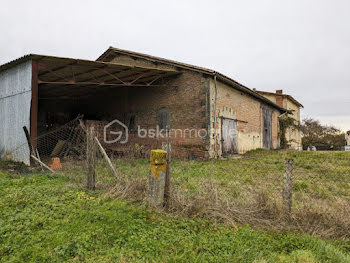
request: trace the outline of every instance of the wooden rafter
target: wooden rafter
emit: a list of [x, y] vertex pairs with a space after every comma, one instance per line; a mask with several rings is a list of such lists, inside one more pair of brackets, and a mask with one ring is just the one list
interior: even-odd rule
[[[52, 71], [54, 72], [68, 67], [74, 65], [78, 64], [76, 63], [78, 62], [73, 62], [71, 63], [70, 63], [63, 65], [60, 66], [49, 70], [47, 68], [47, 70], [43, 72], [39, 72], [39, 73], [41, 77], [51, 72]], [[44, 65], [46, 64], [42, 64], [40, 65]]]
[[150, 85], [159, 79], [163, 77], [163, 74], [159, 74], [159, 75], [154, 78], [154, 79], [147, 83], [148, 87]]
[[[143, 84], [139, 84], [121, 83], [114, 83], [96, 82], [83, 82], [75, 81], [77, 82], [69, 81], [65, 82], [59, 81], [54, 81], [56, 82], [50, 81], [38, 80], [38, 84], [55, 85], [85, 85], [104, 86], [118, 86], [123, 87], [128, 86], [143, 87], [148, 85]], [[158, 84], [157, 86], [159, 86]]]
[[[133, 77], [139, 76], [139, 75], [144, 73], [144, 71], [137, 71], [136, 73], [134, 68], [131, 69], [128, 69], [123, 71], [115, 72], [108, 72], [110, 73], [117, 77], [125, 83], [131, 82], [129, 81], [135, 78]], [[105, 74], [98, 77], [105, 77], [109, 76], [112, 78], [106, 78], [105, 81], [107, 82], [115, 78], [109, 74]], [[132, 73], [130, 74], [125, 74], [127, 73]], [[115, 75], [118, 74], [118, 76]], [[148, 70], [147, 72], [149, 72]]]
[[[105, 67], [107, 66], [104, 66], [100, 68], [95, 68], [85, 71], [77, 73], [76, 71], [74, 74], [75, 78], [76, 78], [81, 75], [88, 74], [92, 72], [100, 70]], [[41, 74], [39, 74], [39, 77], [41, 78], [44, 76]], [[52, 81], [58, 81], [61, 79], [54, 79]], [[62, 69], [64, 68], [59, 68]], [[76, 70], [76, 67], [75, 68]]]
[[45, 64], [42, 64], [42, 71], [39, 75], [40, 82], [41, 84], [45, 82], [50, 84], [63, 83], [70, 85], [72, 84], [87, 83], [93, 83], [90, 85], [99, 85], [103, 84], [112, 85], [119, 84], [127, 86], [134, 85], [134, 84], [151, 85], [156, 81], [163, 77], [170, 75], [168, 71], [165, 72], [161, 70], [148, 68], [147, 69], [132, 67], [127, 68], [127, 65], [122, 65], [117, 71], [118, 67], [114, 69], [113, 65], [90, 66], [82, 65], [75, 65], [78, 63], [69, 63], [58, 67], [47, 69], [45, 71]]
[[111, 73], [106, 70], [103, 70], [105, 73], [117, 80], [123, 84], [128, 84], [122, 80], [116, 76], [116, 75]]
[[75, 80], [74, 66], [73, 65], [69, 68], [71, 68], [72, 79], [75, 83], [76, 78]]
[[132, 84], [134, 83], [148, 74], [149, 74], [149, 72], [145, 72], [140, 74], [138, 74], [140, 75], [135, 78], [130, 82], [127, 83]]

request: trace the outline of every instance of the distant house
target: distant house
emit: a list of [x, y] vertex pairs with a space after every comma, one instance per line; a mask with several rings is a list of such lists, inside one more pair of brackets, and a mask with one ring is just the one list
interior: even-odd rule
[[350, 146], [350, 130], [345, 133], [346, 146]]
[[[259, 91], [255, 91], [258, 93], [269, 99], [278, 105], [292, 112], [292, 116], [295, 120], [296, 125], [300, 124], [301, 119], [300, 118], [300, 111], [303, 105], [291, 96], [287, 94], [283, 94], [283, 90], [276, 90], [276, 93], [271, 92]], [[288, 140], [289, 148], [297, 150], [302, 150], [302, 132], [296, 128], [290, 127], [286, 132], [286, 139]]]
[[[279, 147], [278, 128], [278, 117], [285, 112], [284, 105], [277, 100], [273, 101], [226, 76], [216, 71], [157, 57], [111, 47], [95, 61], [29, 54], [0, 66], [0, 117], [2, 121], [0, 128], [0, 156], [7, 152], [12, 152], [15, 159], [29, 163], [29, 148], [22, 152], [15, 151], [19, 145], [26, 145], [26, 138], [21, 127], [28, 126], [34, 150], [40, 148], [35, 139], [48, 131], [49, 127], [55, 127], [63, 123], [62, 119], [68, 121], [73, 119], [79, 114], [84, 114], [84, 120], [99, 126], [98, 132], [116, 120], [130, 131], [127, 143], [120, 145], [104, 144], [105, 147], [115, 148], [119, 151], [130, 151], [140, 144], [144, 150], [162, 146], [162, 138], [141, 138], [137, 132], [159, 128], [175, 130], [175, 135], [180, 134], [172, 140], [173, 156], [186, 157], [209, 158], [234, 153], [242, 153], [257, 148], [274, 149]], [[285, 106], [300, 109], [290, 102], [289, 96]], [[98, 134], [102, 142], [104, 134]], [[296, 145], [300, 145], [300, 139]]]

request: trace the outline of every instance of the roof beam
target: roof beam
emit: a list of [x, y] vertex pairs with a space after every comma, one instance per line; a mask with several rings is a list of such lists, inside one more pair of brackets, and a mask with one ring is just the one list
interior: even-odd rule
[[[69, 66], [71, 66], [77, 64], [77, 61], [63, 65], [60, 66], [52, 69], [47, 69], [47, 70], [43, 72], [39, 72], [39, 75], [42, 76], [43, 76], [51, 72], [54, 72], [65, 68]], [[42, 67], [47, 68], [47, 64], [43, 63], [40, 63], [41, 68]]]
[[[126, 86], [141, 87], [149, 86], [145, 84], [135, 84], [125, 83], [127, 84], [119, 83], [113, 83], [95, 82], [76, 82], [70, 81], [66, 82], [52, 81], [48, 81], [38, 80], [38, 84], [55, 85], [85, 85], [104, 86], [116, 86], [124, 87]], [[161, 86], [159, 85], [151, 85], [154, 86]]]

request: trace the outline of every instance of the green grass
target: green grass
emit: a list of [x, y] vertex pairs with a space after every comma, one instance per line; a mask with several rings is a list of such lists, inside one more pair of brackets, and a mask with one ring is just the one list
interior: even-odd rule
[[[229, 158], [218, 160], [171, 160], [171, 188], [175, 190], [175, 197], [178, 197], [172, 211], [176, 210], [173, 214], [189, 217], [204, 217], [226, 223], [249, 224], [253, 227], [259, 229], [263, 228], [278, 230], [286, 228], [325, 238], [350, 238], [350, 152], [314, 152], [276, 151], [255, 150], [247, 153], [241, 158]], [[117, 171], [127, 181], [136, 180], [139, 187], [133, 188], [137, 193], [128, 196], [127, 200], [140, 203], [144, 197], [149, 169], [148, 159], [120, 159], [114, 160]], [[293, 192], [292, 219], [287, 225], [279, 219], [283, 215], [282, 192], [285, 159], [292, 158], [294, 162], [294, 179]], [[98, 166], [97, 179], [97, 189], [107, 192], [115, 187], [116, 181], [111, 175], [105, 164], [101, 162]], [[66, 162], [64, 174], [70, 177], [72, 181], [80, 185], [85, 184], [86, 177], [81, 163], [70, 164]], [[259, 213], [244, 214], [245, 211], [254, 211], [263, 210]], [[235, 211], [235, 213], [225, 213], [227, 211]], [[115, 196], [125, 196], [124, 193]]]
[[[143, 205], [134, 205], [111, 197], [98, 191], [92, 192], [86, 191], [68, 177], [52, 176], [42, 173], [31, 175], [16, 175], [0, 171], [0, 262], [350, 262], [350, 245], [347, 240], [331, 241], [321, 240], [311, 236], [288, 232], [265, 232], [254, 230], [247, 226], [233, 228], [219, 224], [213, 224], [204, 219], [186, 219], [178, 217], [168, 217], [151, 210]], [[194, 170], [184, 167], [176, 167], [192, 174], [183, 176], [180, 180], [189, 181], [192, 176], [201, 178], [202, 162], [192, 162], [191, 166]], [[122, 168], [132, 176], [135, 166], [131, 165]], [[137, 160], [137, 164], [144, 163]]]
[[[284, 172], [284, 163], [286, 158], [292, 158], [294, 161], [294, 172], [295, 192], [312, 196], [318, 199], [328, 199], [332, 202], [334, 198], [340, 198], [350, 203], [350, 152], [306, 152], [284, 151], [272, 151], [256, 150], [247, 153], [240, 159], [211, 160], [209, 161], [193, 160], [189, 161], [173, 160], [171, 166], [171, 172], [174, 184], [186, 190], [190, 193], [197, 193], [200, 182], [207, 180], [214, 180], [224, 190], [229, 194], [231, 193], [237, 197], [246, 195], [253, 188], [265, 188], [272, 192], [280, 192], [282, 188], [282, 179]], [[147, 159], [120, 159], [115, 161], [118, 172], [122, 173], [131, 177], [142, 177], [148, 174], [149, 165]], [[110, 177], [108, 170], [105, 164], [100, 164], [100, 183], [110, 184], [115, 179]], [[82, 175], [81, 171], [66, 171], [78, 179], [77, 173]], [[81, 182], [86, 179], [84, 176], [79, 179]]]

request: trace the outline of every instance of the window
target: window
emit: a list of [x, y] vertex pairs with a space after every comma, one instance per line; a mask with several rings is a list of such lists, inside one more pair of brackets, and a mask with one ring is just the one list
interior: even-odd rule
[[158, 112], [158, 123], [159, 129], [170, 129], [170, 114], [169, 110], [165, 109], [163, 109]]

